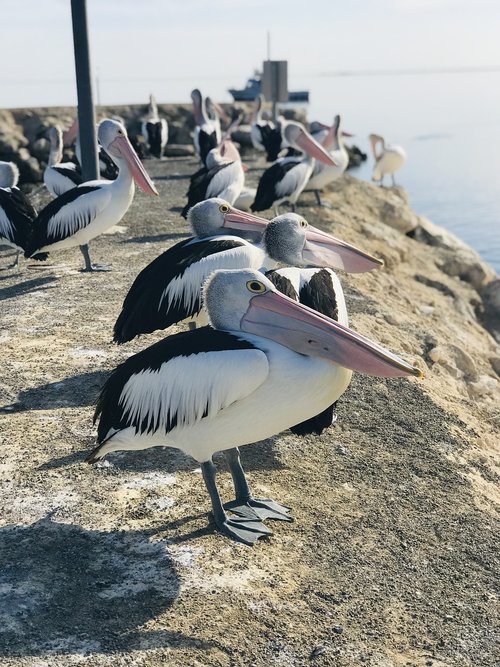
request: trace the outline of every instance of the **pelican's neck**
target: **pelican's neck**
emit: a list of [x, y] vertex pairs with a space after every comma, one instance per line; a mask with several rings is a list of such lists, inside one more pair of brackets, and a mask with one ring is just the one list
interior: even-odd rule
[[133, 195], [135, 191], [135, 183], [129, 166], [126, 160], [120, 157], [110, 156], [115, 163], [118, 168], [118, 176], [113, 183], [113, 184], [117, 190], [129, 190]]
[[59, 135], [58, 138], [51, 140], [51, 146], [48, 161], [48, 166], [54, 166], [62, 161], [63, 153], [62, 139]]
[[[377, 161], [381, 157], [385, 150], [385, 142], [384, 138], [378, 135], [371, 134], [370, 139], [371, 145], [374, 158]], [[380, 141], [381, 147], [380, 153], [377, 148]]]

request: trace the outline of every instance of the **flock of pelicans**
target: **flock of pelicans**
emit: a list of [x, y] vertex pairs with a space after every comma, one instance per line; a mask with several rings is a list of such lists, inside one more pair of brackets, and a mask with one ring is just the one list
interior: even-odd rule
[[[264, 523], [266, 519], [291, 521], [290, 508], [252, 495], [241, 465], [238, 446], [262, 440], [289, 428], [296, 434], [320, 433], [334, 421], [334, 404], [347, 388], [353, 371], [384, 377], [422, 376], [419, 370], [374, 342], [350, 329], [341, 284], [333, 269], [365, 273], [384, 264], [367, 253], [312, 226], [296, 212], [277, 215], [270, 221], [254, 213], [287, 202], [293, 206], [305, 187], [319, 191], [347, 167], [338, 115], [332, 127], [316, 124], [309, 133], [301, 123], [281, 120], [278, 126], [260, 118], [262, 100], [258, 99], [252, 121], [253, 145], [269, 153], [286, 148], [302, 153], [281, 158], [265, 171], [246, 211], [238, 209], [238, 201], [244, 194], [244, 167], [228, 131], [221, 136], [216, 107], [195, 90], [192, 94], [195, 122], [194, 144], [203, 166], [192, 176], [185, 210], [193, 236], [172, 246], [143, 269], [132, 283], [114, 327], [113, 339], [119, 345], [145, 334], [187, 321], [189, 329], [167, 337], [127, 359], [111, 374], [100, 394], [95, 415], [98, 426], [97, 446], [86, 459], [90, 464], [117, 450], [135, 450], [164, 445], [180, 449], [200, 462], [216, 526], [222, 533], [248, 545], [271, 533]], [[85, 272], [110, 268], [91, 263], [88, 242], [121, 220], [131, 204], [136, 182], [147, 195], [159, 194], [131, 144], [123, 124], [115, 119], [104, 119], [98, 127], [102, 179], [83, 183], [77, 165], [61, 162], [63, 141], [76, 140], [79, 155], [76, 123], [64, 136], [58, 127], [50, 129], [51, 153], [44, 181], [56, 198], [38, 213], [16, 186], [16, 170], [11, 163], [0, 163], [0, 242], [10, 244], [30, 258], [43, 259], [54, 250], [79, 246], [85, 258]], [[151, 153], [160, 156], [166, 143], [167, 123], [159, 118], [153, 97], [142, 129]], [[223, 506], [217, 489], [213, 453], [223, 451], [234, 482], [235, 500]], [[388, 147], [377, 153], [377, 179], [394, 172], [405, 156], [401, 149]], [[372, 135], [373, 149], [381, 138]]]

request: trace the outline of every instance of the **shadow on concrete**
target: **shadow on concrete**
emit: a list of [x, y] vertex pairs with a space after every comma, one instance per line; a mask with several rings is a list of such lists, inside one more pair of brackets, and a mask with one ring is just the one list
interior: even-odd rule
[[63, 407], [78, 407], [92, 405], [96, 403], [101, 388], [110, 374], [110, 371], [94, 371], [74, 375], [55, 382], [49, 383], [21, 391], [16, 402], [10, 405], [0, 407], [0, 414], [26, 411], [31, 410], [42, 410], [55, 409]]
[[52, 283], [57, 282], [58, 279], [54, 276], [45, 276], [28, 280], [24, 280], [14, 285], [0, 289], [0, 301], [24, 295], [28, 293], [31, 293], [55, 287]]
[[209, 648], [210, 644], [176, 631], [137, 629], [166, 611], [179, 595], [180, 581], [165, 541], [150, 541], [150, 537], [159, 532], [158, 528], [141, 531], [109, 531], [88, 530], [77, 526], [54, 522], [50, 515], [29, 526], [10, 525], [0, 529], [0, 576], [2, 596], [0, 636], [0, 656], [9, 657], [73, 654], [87, 655], [138, 650], [145, 647]]

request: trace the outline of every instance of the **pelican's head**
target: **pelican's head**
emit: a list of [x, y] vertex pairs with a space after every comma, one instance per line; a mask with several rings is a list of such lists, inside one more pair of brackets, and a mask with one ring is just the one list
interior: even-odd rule
[[267, 254], [277, 262], [293, 266], [304, 266], [329, 267], [355, 273], [369, 271], [383, 265], [383, 261], [378, 259], [335, 237], [312, 226], [300, 215], [293, 213], [288, 213], [276, 217], [268, 223], [264, 236], [264, 243]]
[[16, 164], [12, 162], [0, 161], [0, 188], [10, 188], [16, 186], [18, 182], [19, 178], [19, 170]]
[[338, 166], [330, 155], [310, 134], [301, 123], [291, 121], [287, 121], [283, 128], [283, 137], [286, 143], [291, 146], [306, 153], [310, 156], [329, 166]]
[[187, 219], [195, 235], [199, 238], [204, 238], [217, 235], [232, 234], [245, 238], [259, 238], [266, 229], [268, 221], [252, 214], [241, 211], [233, 207], [226, 201], [220, 198], [210, 198], [195, 205], [189, 210]]
[[105, 119], [99, 124], [98, 137], [100, 143], [106, 151], [118, 165], [120, 170], [125, 163], [127, 165], [134, 179], [142, 190], [146, 193], [152, 195], [159, 195], [152, 181], [143, 166], [128, 138], [126, 130], [123, 124], [115, 120], [109, 119]]
[[211, 274], [203, 286], [203, 299], [212, 326], [217, 329], [252, 334], [261, 338], [272, 340], [302, 355], [322, 358], [349, 369], [376, 376], [385, 377], [422, 376], [421, 371], [367, 338], [310, 308], [299, 303], [277, 291], [273, 284], [261, 272], [251, 269], [237, 270], [218, 270]]

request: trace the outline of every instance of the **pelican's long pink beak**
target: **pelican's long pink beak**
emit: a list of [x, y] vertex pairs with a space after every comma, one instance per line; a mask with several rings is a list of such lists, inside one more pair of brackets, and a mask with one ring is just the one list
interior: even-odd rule
[[123, 135], [118, 135], [111, 143], [108, 148], [108, 152], [112, 154], [116, 154], [124, 159], [127, 163], [134, 179], [138, 185], [146, 194], [158, 196], [158, 192], [154, 184], [144, 168], [138, 156], [127, 137]]
[[305, 231], [306, 240], [302, 252], [302, 258], [306, 264], [312, 264], [316, 266], [326, 266], [341, 269], [349, 273], [360, 273], [369, 271], [375, 268], [378, 268], [384, 264], [383, 260], [377, 258], [357, 248], [310, 225], [309, 225]]
[[241, 321], [241, 330], [273, 340], [301, 354], [327, 359], [343, 367], [366, 374], [381, 377], [402, 377], [410, 375], [423, 378], [422, 372], [405, 361], [376, 343], [331, 319], [303, 305], [276, 291], [268, 291], [252, 298], [248, 309]]
[[338, 166], [326, 149], [318, 143], [310, 134], [302, 130], [295, 142], [302, 150], [312, 157], [320, 161], [328, 166]]
[[244, 212], [231, 207], [229, 212], [224, 217], [224, 221], [222, 226], [230, 229], [239, 230], [251, 231], [259, 233], [263, 233], [267, 226], [269, 221], [265, 219], [247, 212]]

